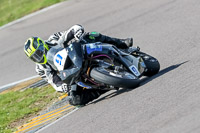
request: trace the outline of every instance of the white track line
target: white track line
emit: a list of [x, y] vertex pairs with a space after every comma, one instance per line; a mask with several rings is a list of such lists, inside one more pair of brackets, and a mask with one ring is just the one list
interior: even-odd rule
[[65, 118], [66, 117], [67, 117], [71, 114], [78, 110], [80, 108], [75, 108], [75, 109], [67, 114], [60, 118], [48, 125], [43, 128], [42, 128], [39, 130], [35, 132], [38, 133], [47, 128], [51, 126], [55, 123]]
[[38, 75], [34, 76], [33, 76], [22, 80], [11, 83], [0, 87], [0, 93], [1, 91], [1, 90], [5, 90], [9, 88], [10, 87], [23, 82], [33, 79], [39, 77]]

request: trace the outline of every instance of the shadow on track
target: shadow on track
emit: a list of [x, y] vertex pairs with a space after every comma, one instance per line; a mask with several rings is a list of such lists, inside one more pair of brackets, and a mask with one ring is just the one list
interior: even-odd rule
[[182, 63], [170, 66], [160, 71], [158, 71], [160, 72], [155, 75], [151, 77], [146, 77], [141, 80], [140, 86], [144, 85], [149, 82], [152, 81], [152, 80], [157, 78], [173, 70], [186, 63], [190, 61], [184, 61], [186, 62], [182, 62]]
[[[182, 62], [182, 63], [170, 66], [160, 71], [155, 75], [151, 77], [146, 77], [142, 79], [141, 80], [139, 87], [142, 86], [155, 79], [169, 72], [174, 70], [175, 69], [176, 69], [180, 66], [190, 61], [184, 61], [186, 62]], [[122, 94], [122, 93], [131, 91], [138, 88], [137, 86], [136, 88], [128, 89], [126, 89], [124, 88], [109, 94], [105, 96], [90, 103], [90, 104], [94, 104], [105, 99], [111, 98], [118, 95]]]

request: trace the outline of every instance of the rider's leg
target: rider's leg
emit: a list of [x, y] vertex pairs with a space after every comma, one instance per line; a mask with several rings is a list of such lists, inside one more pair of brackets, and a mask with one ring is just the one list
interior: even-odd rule
[[127, 48], [132, 46], [133, 44], [133, 40], [132, 38], [122, 39], [115, 38], [100, 34], [101, 33], [95, 32], [90, 32], [86, 34], [86, 37], [89, 41], [94, 42], [100, 42], [112, 44], [119, 48]]

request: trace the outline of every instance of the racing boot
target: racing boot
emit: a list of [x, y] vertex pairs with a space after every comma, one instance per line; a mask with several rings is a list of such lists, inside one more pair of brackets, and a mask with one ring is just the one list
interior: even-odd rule
[[90, 102], [91, 101], [98, 98], [101, 94], [105, 93], [109, 90], [104, 90], [90, 89], [86, 90], [88, 89], [81, 90], [83, 89], [80, 89], [76, 91], [71, 91], [70, 93], [69, 102], [71, 105], [78, 106], [83, 106]]
[[133, 45], [133, 38], [128, 38], [126, 39], [121, 39], [123, 43], [124, 43], [128, 46], [126, 47], [132, 47]]

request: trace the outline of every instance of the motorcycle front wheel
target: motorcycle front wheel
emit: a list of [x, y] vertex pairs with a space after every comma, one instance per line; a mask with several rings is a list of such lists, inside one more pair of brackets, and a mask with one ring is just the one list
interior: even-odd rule
[[111, 85], [115, 87], [130, 88], [134, 88], [138, 86], [139, 86], [140, 80], [136, 78], [135, 77], [134, 75], [129, 72], [128, 72], [125, 70], [118, 72], [114, 72], [116, 71], [107, 68], [101, 67], [96, 67], [92, 69], [90, 73], [90, 76], [97, 81], [101, 83], [108, 84], [106, 85]]

